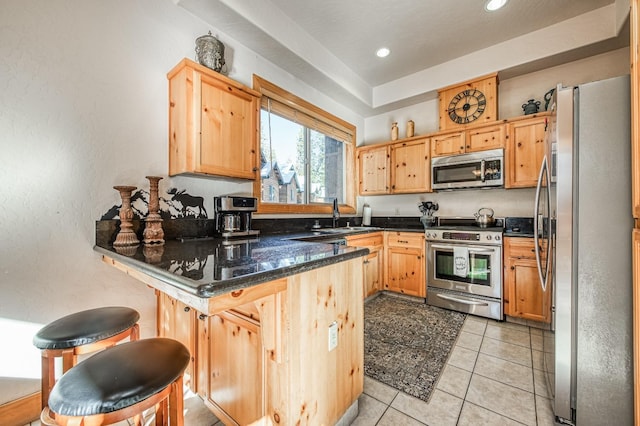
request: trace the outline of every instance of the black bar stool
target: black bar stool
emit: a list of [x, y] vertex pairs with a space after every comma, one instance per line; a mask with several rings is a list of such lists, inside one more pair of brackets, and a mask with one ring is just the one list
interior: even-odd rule
[[[71, 369], [60, 378], [51, 391], [48, 408], [43, 411], [40, 421], [46, 425], [82, 425], [87, 426], [112, 424], [132, 418], [135, 425], [142, 425], [142, 411], [155, 406], [155, 425], [183, 426], [183, 374], [190, 361], [190, 354], [187, 348], [176, 340], [165, 338], [150, 338], [121, 344], [105, 350], [88, 358]], [[49, 411], [56, 415], [53, 420], [49, 415]]]
[[62, 357], [63, 363], [63, 374], [77, 364], [77, 356], [110, 347], [127, 338], [134, 341], [139, 339], [139, 327], [137, 323], [140, 317], [139, 313], [133, 309], [125, 307], [102, 307], [72, 314], [54, 321], [40, 329], [33, 339], [33, 344], [41, 351], [42, 363], [41, 398], [42, 410], [46, 407], [50, 392], [56, 382], [55, 371], [55, 358]]

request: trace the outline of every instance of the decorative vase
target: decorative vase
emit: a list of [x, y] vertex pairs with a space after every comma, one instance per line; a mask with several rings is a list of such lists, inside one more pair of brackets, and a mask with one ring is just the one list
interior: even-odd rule
[[140, 243], [133, 229], [132, 218], [133, 220], [133, 211], [131, 205], [131, 193], [137, 188], [134, 186], [114, 186], [113, 188], [119, 191], [122, 200], [122, 204], [119, 213], [120, 220], [121, 222], [119, 231], [113, 244], [116, 247], [123, 247], [136, 246]]
[[156, 176], [145, 176], [150, 181], [149, 202], [149, 209], [147, 217], [145, 220], [145, 228], [143, 234], [143, 244], [164, 245], [164, 233], [162, 227], [162, 219], [159, 213], [159, 207], [158, 184], [162, 177]]
[[196, 40], [196, 46], [195, 50], [197, 57], [199, 63], [217, 72], [220, 72], [225, 64], [224, 53], [225, 45], [212, 35], [210, 30], [207, 35], [200, 36]]
[[407, 138], [415, 136], [414, 135], [414, 131], [415, 125], [413, 121], [411, 120], [410, 119], [407, 123], [407, 127], [406, 136]]
[[394, 141], [398, 139], [398, 127], [397, 122], [393, 122], [392, 124], [391, 131], [391, 140]]
[[530, 99], [529, 101], [528, 99], [528, 103], [522, 105], [522, 107], [524, 111], [524, 115], [534, 114], [538, 112], [541, 101], [534, 101], [534, 99]]

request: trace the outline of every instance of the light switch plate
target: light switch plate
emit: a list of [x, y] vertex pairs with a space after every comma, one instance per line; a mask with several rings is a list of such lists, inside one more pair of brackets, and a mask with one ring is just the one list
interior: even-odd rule
[[336, 320], [329, 325], [328, 342], [328, 350], [331, 351], [337, 347], [338, 341], [338, 326]]

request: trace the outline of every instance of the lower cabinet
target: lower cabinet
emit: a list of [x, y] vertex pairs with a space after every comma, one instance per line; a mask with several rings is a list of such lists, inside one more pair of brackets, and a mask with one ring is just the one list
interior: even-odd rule
[[191, 359], [185, 373], [184, 381], [192, 391], [197, 392], [198, 380], [196, 373], [197, 354], [196, 350], [197, 346], [197, 321], [198, 312], [182, 302], [171, 297], [166, 294], [156, 290], [157, 304], [157, 336], [175, 339], [185, 345], [189, 350], [191, 354]]
[[540, 283], [535, 255], [533, 238], [519, 238], [505, 237], [504, 242], [504, 310], [506, 315], [547, 323], [550, 322], [550, 301], [551, 289], [549, 285], [544, 292]]
[[355, 235], [346, 237], [348, 246], [364, 247], [368, 248], [370, 252], [364, 260], [364, 274], [363, 289], [364, 297], [371, 296], [382, 289], [384, 265], [384, 240], [382, 231], [374, 233]]
[[[193, 355], [189, 369], [191, 389], [195, 390], [212, 412], [226, 425], [269, 424], [336, 424], [362, 393], [364, 384], [363, 299], [363, 285], [352, 285], [363, 280], [363, 258], [355, 258], [207, 299], [198, 299], [188, 295], [157, 293], [158, 335], [173, 338], [185, 344]], [[175, 297], [193, 302], [198, 310], [189, 307]]]
[[386, 262], [385, 271], [385, 280], [384, 289], [412, 296], [426, 297], [425, 264], [425, 240], [424, 233], [404, 232], [385, 232], [386, 248], [385, 258]]
[[265, 357], [262, 342], [260, 322], [240, 315], [232, 310], [210, 317], [206, 320], [209, 333], [208, 345], [209, 375], [207, 397], [208, 402], [216, 407], [218, 416], [222, 412], [227, 416], [226, 421], [231, 419], [240, 424], [248, 424], [264, 416], [263, 392], [264, 386], [263, 366], [265, 361]]

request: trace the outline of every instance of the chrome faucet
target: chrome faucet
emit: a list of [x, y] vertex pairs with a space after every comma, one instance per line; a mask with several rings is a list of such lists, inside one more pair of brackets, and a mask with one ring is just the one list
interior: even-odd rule
[[337, 226], [338, 220], [340, 216], [339, 211], [338, 204], [338, 200], [336, 196], [333, 201], [333, 228], [336, 228]]

